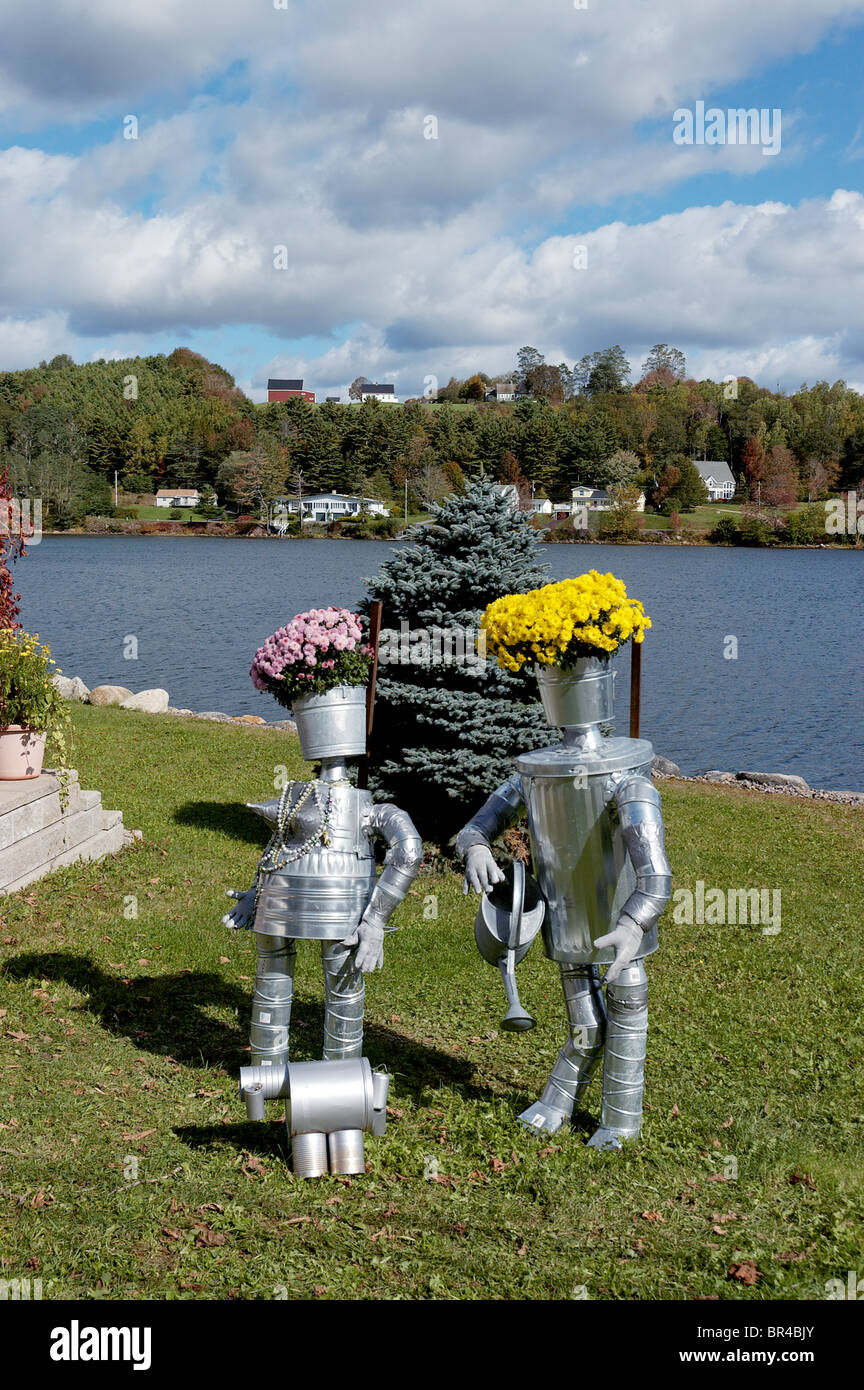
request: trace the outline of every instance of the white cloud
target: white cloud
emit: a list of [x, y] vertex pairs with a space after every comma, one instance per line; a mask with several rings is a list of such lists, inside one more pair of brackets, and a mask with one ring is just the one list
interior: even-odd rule
[[[75, 158], [17, 146], [0, 154], [0, 312], [36, 337], [54, 328], [63, 344], [41, 348], [42, 356], [78, 343], [77, 357], [169, 331], [181, 337], [227, 325], [254, 324], [290, 339], [323, 337], [334, 345], [317, 359], [276, 358], [269, 370], [295, 371], [331, 390], [363, 374], [395, 376], [403, 394], [420, 390], [424, 375], [506, 367], [519, 344], [533, 342], [555, 361], [618, 341], [631, 348], [665, 338], [712, 362], [726, 355], [799, 377], [794, 353], [853, 372], [864, 353], [861, 194], [843, 191], [799, 204], [747, 202], [692, 208], [634, 225], [616, 220], [570, 236], [548, 235], [548, 223], [573, 224], [570, 208], [668, 188], [713, 169], [758, 175], [768, 163], [757, 148], [679, 148], [671, 142], [671, 112], [697, 98], [722, 101], [722, 86], [750, 79], [753, 105], [762, 105], [760, 72], [784, 56], [806, 51], [836, 24], [864, 18], [864, 0], [728, 0], [721, 10], [707, 0], [605, 0], [579, 12], [563, 0], [535, 0], [533, 5], [443, 0], [432, 8], [330, 0], [326, 10], [295, 0], [284, 10], [226, 0], [151, 0], [147, 7], [119, 7], [111, 0], [55, 0], [35, 10], [1, 0], [0, 109], [31, 122], [114, 115], [117, 135]], [[20, 341], [0, 331], [0, 367], [20, 363]], [[120, 122], [129, 110], [141, 115], [139, 140], [123, 141]], [[588, 270], [573, 270], [573, 250], [588, 247]], [[438, 140], [423, 139], [426, 115], [438, 117]], [[288, 270], [273, 269], [274, 248], [288, 247]], [[234, 63], [227, 85], [200, 88]], [[784, 123], [784, 160], [796, 131]]]

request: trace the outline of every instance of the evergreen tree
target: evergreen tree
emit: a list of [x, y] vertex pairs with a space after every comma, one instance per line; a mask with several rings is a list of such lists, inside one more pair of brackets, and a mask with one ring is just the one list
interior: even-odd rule
[[[473, 652], [482, 613], [489, 601], [506, 593], [524, 592], [546, 582], [536, 535], [525, 515], [519, 513], [484, 479], [470, 484], [463, 495], [450, 497], [435, 513], [433, 520], [414, 529], [415, 545], [391, 554], [375, 579], [367, 581], [371, 596], [383, 600], [383, 628], [369, 785], [410, 812], [423, 836], [445, 844], [492, 789], [513, 772], [516, 754], [555, 740], [541, 712], [534, 675], [506, 673], [492, 657], [482, 662]], [[468, 649], [468, 659], [446, 661], [447, 644], [435, 634], [444, 632], [457, 650], [460, 637]]]

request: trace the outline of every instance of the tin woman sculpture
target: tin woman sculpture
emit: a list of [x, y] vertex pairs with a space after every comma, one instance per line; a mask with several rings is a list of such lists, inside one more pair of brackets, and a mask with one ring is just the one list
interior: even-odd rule
[[[546, 955], [560, 966], [569, 1033], [540, 1098], [520, 1115], [520, 1123], [538, 1132], [553, 1133], [567, 1123], [603, 1056], [602, 1121], [588, 1143], [600, 1149], [616, 1149], [640, 1132], [648, 1015], [645, 958], [658, 948], [657, 923], [670, 894], [671, 874], [665, 851], [660, 798], [651, 781], [652, 744], [640, 739], [605, 737], [603, 730], [614, 718], [614, 685], [608, 658], [627, 640], [641, 641], [650, 621], [617, 578], [592, 571], [587, 575], [495, 601], [487, 608], [483, 621], [489, 647], [509, 670], [533, 661], [548, 724], [563, 731], [563, 742], [519, 756], [516, 773], [490, 796], [457, 837], [457, 848], [465, 860], [465, 889], [488, 894], [504, 878], [492, 855], [491, 843], [523, 814], [527, 816], [535, 873], [546, 908], [542, 926]], [[609, 966], [601, 983], [600, 967]]]
[[[297, 940], [320, 941], [325, 986], [324, 1061], [333, 1063], [362, 1058], [365, 973], [381, 968], [388, 920], [405, 895], [422, 862], [422, 843], [408, 815], [392, 804], [373, 805], [371, 794], [351, 784], [345, 760], [362, 757], [366, 750], [366, 684], [372, 652], [363, 642], [359, 618], [345, 609], [330, 608], [301, 614], [272, 636], [256, 654], [250, 674], [255, 685], [291, 707], [305, 760], [320, 761], [320, 774], [313, 782], [290, 782], [277, 800], [250, 805], [275, 827], [250, 890], [229, 893], [237, 902], [223, 920], [229, 928], [254, 928], [258, 954], [250, 1039], [253, 1065], [241, 1070], [241, 1088], [251, 1118], [263, 1118], [265, 1099], [290, 1094], [289, 1040]], [[358, 1108], [372, 1121], [369, 1063], [355, 1076]], [[381, 836], [388, 845], [383, 872], [376, 878], [374, 837]], [[321, 1131], [305, 1131], [319, 1135], [315, 1145], [293, 1143], [296, 1172], [299, 1149], [315, 1148], [309, 1163], [321, 1162]], [[333, 1070], [310, 1074], [330, 1086]]]

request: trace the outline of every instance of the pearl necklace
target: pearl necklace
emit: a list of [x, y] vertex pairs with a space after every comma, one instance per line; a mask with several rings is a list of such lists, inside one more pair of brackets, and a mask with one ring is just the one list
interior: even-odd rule
[[[330, 843], [329, 827], [332, 813], [332, 800], [328, 784], [317, 779], [309, 783], [289, 782], [281, 793], [274, 832], [259, 862], [256, 884], [255, 912], [263, 883], [262, 879], [302, 858], [320, 844], [327, 848]], [[313, 795], [319, 814], [318, 825], [299, 846], [292, 847], [285, 843], [285, 836], [301, 809]], [[295, 804], [290, 804], [295, 789], [298, 785], [302, 790]]]

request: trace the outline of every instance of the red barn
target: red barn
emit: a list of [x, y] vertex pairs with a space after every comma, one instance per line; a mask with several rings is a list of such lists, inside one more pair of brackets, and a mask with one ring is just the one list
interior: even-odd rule
[[303, 379], [268, 379], [268, 402], [283, 402], [291, 398], [300, 398], [313, 403], [315, 402], [315, 393], [310, 391], [303, 391]]

